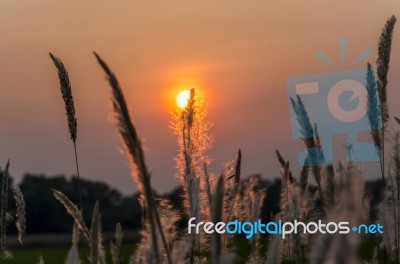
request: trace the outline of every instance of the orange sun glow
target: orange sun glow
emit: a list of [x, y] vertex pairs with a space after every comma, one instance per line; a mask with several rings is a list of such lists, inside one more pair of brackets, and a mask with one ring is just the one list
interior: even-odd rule
[[179, 108], [185, 108], [188, 102], [190, 95], [190, 90], [182, 90], [184, 91], [180, 91], [176, 97], [176, 103]]

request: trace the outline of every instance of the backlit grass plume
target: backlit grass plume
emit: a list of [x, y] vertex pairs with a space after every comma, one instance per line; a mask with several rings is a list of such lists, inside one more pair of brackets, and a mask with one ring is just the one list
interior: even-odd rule
[[308, 181], [308, 174], [310, 171], [313, 173], [318, 189], [319, 196], [324, 207], [328, 207], [332, 204], [333, 178], [333, 169], [332, 165], [328, 164], [325, 159], [322, 148], [322, 144], [318, 132], [317, 124], [311, 122], [310, 118], [301, 97], [298, 94], [296, 98], [290, 98], [292, 108], [296, 115], [300, 128], [300, 132], [303, 137], [304, 146], [306, 149], [306, 155], [304, 167], [301, 174], [300, 185], [303, 191], [305, 189]]
[[377, 148], [377, 153], [379, 157], [380, 161], [381, 171], [381, 176], [383, 181], [385, 180], [384, 165], [384, 157], [383, 153], [384, 149], [384, 128], [382, 122], [382, 114], [381, 102], [377, 87], [377, 83], [376, 81], [374, 72], [370, 63], [368, 63], [367, 66], [366, 82], [367, 96], [367, 115], [371, 129], [370, 133], [373, 141]]
[[14, 221], [18, 232], [18, 240], [22, 245], [26, 227], [25, 208], [25, 203], [23, 195], [18, 185], [16, 185], [12, 188], [14, 201], [15, 201], [16, 212], [15, 213], [15, 219], [8, 211], [9, 186], [11, 182], [9, 171], [10, 162], [8, 160], [4, 170], [4, 171], [0, 169], [1, 185], [1, 195], [0, 224], [0, 263], [2, 263], [2, 259], [12, 257], [11, 253], [6, 249], [7, 228], [9, 221]]
[[232, 187], [227, 194], [226, 205], [227, 215], [225, 216], [227, 222], [231, 220], [231, 218], [236, 201], [240, 195], [241, 173], [241, 167], [242, 153], [240, 149], [239, 149], [237, 154], [235, 168], [234, 173], [228, 177], [227, 176], [227, 181], [229, 181], [233, 179], [233, 185]]
[[8, 254], [7, 255], [6, 246], [6, 240], [7, 214], [8, 202], [9, 180], [9, 160], [7, 163], [4, 171], [1, 171], [2, 179], [1, 200], [0, 221], [0, 255], [1, 259], [6, 258]]
[[379, 217], [381, 221], [385, 226], [386, 230], [390, 230], [390, 232], [385, 232], [383, 236], [385, 248], [387, 250], [388, 256], [391, 260], [398, 262], [400, 261], [400, 186], [400, 133], [398, 130], [394, 137], [393, 148], [390, 163], [389, 162], [388, 179], [384, 187], [383, 199], [379, 205]]
[[143, 198], [151, 234], [152, 247], [156, 253], [154, 262], [159, 263], [162, 257], [158, 255], [159, 249], [159, 244], [157, 240], [157, 231], [161, 236], [168, 263], [172, 263], [169, 249], [162, 229], [161, 222], [158, 212], [157, 205], [155, 201], [150, 182], [150, 174], [148, 171], [145, 161], [142, 144], [135, 127], [132, 123], [122, 90], [116, 77], [104, 61], [95, 52], [94, 54], [98, 62], [106, 74], [108, 82], [112, 89], [113, 98], [112, 99], [118, 130], [129, 156], [134, 173], [134, 179], [138, 188]]
[[101, 216], [99, 208], [99, 202], [97, 201], [93, 210], [92, 217], [90, 232], [90, 253], [89, 257], [90, 259], [90, 263], [97, 264], [105, 264], [105, 254], [104, 249], [102, 243], [102, 231]]
[[56, 190], [53, 190], [53, 194], [57, 200], [59, 200], [63, 205], [67, 211], [73, 218], [75, 223], [87, 241], [88, 243], [90, 240], [90, 234], [89, 230], [86, 225], [84, 219], [82, 215], [82, 213], [75, 204], [68, 199], [63, 193]]
[[111, 241], [110, 242], [110, 249], [113, 262], [113, 264], [122, 264], [123, 259], [122, 256], [122, 243], [123, 235], [121, 225], [120, 223], [117, 223], [116, 227], [115, 236], [115, 242]]
[[[253, 175], [248, 178], [244, 186], [243, 190], [243, 194], [241, 201], [243, 204], [243, 216], [241, 218], [242, 221], [251, 222], [256, 222], [260, 219], [262, 206], [265, 198], [266, 193], [266, 189], [261, 186], [261, 177], [258, 175]], [[261, 259], [259, 252], [260, 248], [260, 240], [261, 236], [258, 233], [250, 238], [251, 249], [251, 253], [249, 263], [259, 263]]]
[[[359, 225], [368, 221], [369, 211], [369, 202], [365, 194], [364, 180], [362, 179], [360, 167], [351, 162], [346, 162], [340, 161], [335, 171], [335, 191], [334, 198], [335, 204], [331, 207], [327, 209], [324, 216], [321, 220], [325, 223], [332, 222], [339, 222], [345, 219], [353, 226]], [[362, 236], [355, 232], [351, 232], [345, 236], [338, 233], [328, 235], [320, 234], [313, 235], [312, 248], [310, 254], [310, 263], [320, 264], [321, 263], [362, 263], [359, 254]]]
[[378, 49], [378, 57], [376, 63], [377, 67], [378, 83], [378, 89], [381, 105], [381, 109], [382, 119], [385, 127], [388, 121], [389, 117], [388, 107], [387, 102], [387, 76], [389, 69], [390, 58], [394, 27], [397, 19], [393, 14], [387, 21], [383, 29], [379, 40]]
[[23, 243], [23, 238], [25, 234], [26, 225], [25, 210], [25, 203], [23, 195], [18, 185], [17, 185], [13, 187], [13, 196], [16, 206], [16, 219], [15, 223], [18, 233], [18, 239], [21, 244]]
[[[211, 218], [210, 209], [213, 203], [211, 194], [215, 180], [215, 177], [207, 172], [207, 166], [209, 159], [206, 153], [211, 148], [213, 141], [208, 132], [211, 125], [206, 121], [206, 106], [204, 100], [196, 94], [195, 88], [190, 89], [190, 96], [184, 110], [176, 112], [173, 118], [173, 128], [178, 140], [178, 155], [176, 159], [178, 171], [177, 176], [184, 190], [183, 195], [185, 209], [188, 217], [195, 217], [197, 221]], [[200, 250], [200, 235], [191, 233], [191, 250], [190, 263], [194, 263], [195, 259], [195, 250]]]
[[[383, 181], [385, 182], [385, 175], [386, 171], [385, 164], [385, 131], [387, 130], [389, 119], [389, 114], [387, 96], [387, 83], [388, 85], [387, 77], [389, 69], [390, 58], [394, 27], [397, 20], [395, 16], [391, 16], [384, 25], [378, 44], [378, 55], [376, 63], [377, 71], [377, 80], [375, 80], [371, 65], [368, 63], [367, 75], [366, 79], [367, 83], [368, 99], [368, 110], [367, 112], [372, 132], [371, 133], [374, 143], [379, 147], [380, 151], [379, 155], [380, 159], [381, 173]], [[374, 90], [377, 90], [378, 100], [376, 100], [376, 95]], [[380, 131], [376, 131], [379, 129], [379, 121], [381, 126]], [[379, 112], [378, 109], [378, 101], [379, 103]]]
[[60, 59], [51, 53], [49, 53], [52, 60], [58, 72], [61, 93], [64, 101], [68, 125], [69, 134], [74, 146], [75, 162], [78, 181], [78, 187], [80, 207], [82, 210], [82, 199], [80, 183], [80, 177], [78, 161], [77, 152], [76, 139], [77, 141], [77, 119], [75, 113], [74, 98], [73, 100], [71, 85], [68, 73], [64, 65]]
[[[280, 201], [280, 210], [279, 219], [285, 222], [290, 221], [299, 220], [297, 221], [307, 222], [310, 220], [311, 202], [307, 192], [303, 192], [297, 181], [292, 175], [289, 165], [289, 162], [283, 162], [281, 169], [282, 183]], [[294, 261], [299, 264], [304, 255], [303, 251], [303, 247], [308, 241], [308, 235], [299, 233], [301, 234], [291, 234], [279, 243], [272, 238], [270, 240], [272, 244], [276, 242], [280, 249], [282, 259], [288, 261]], [[278, 158], [282, 161], [284, 160], [277, 150]]]
[[374, 72], [370, 63], [368, 63], [367, 68], [366, 86], [367, 90], [367, 114], [371, 129], [371, 135], [375, 144], [381, 149], [382, 147], [381, 140], [381, 136], [379, 130], [381, 126], [382, 118], [380, 112], [379, 96], [377, 89], [377, 85]]
[[[74, 220], [74, 224], [80, 231], [83, 235], [86, 241], [90, 248], [89, 257], [90, 264], [105, 264], [105, 255], [102, 243], [102, 234], [101, 219], [99, 209], [99, 205], [96, 201], [93, 211], [92, 215], [92, 219], [90, 229], [87, 226], [83, 218], [82, 213], [75, 204], [70, 201], [63, 193], [55, 190], [53, 190], [53, 194], [57, 200], [61, 202], [65, 208], [68, 214], [70, 214]], [[78, 237], [74, 226], [73, 237], [73, 244], [68, 257], [67, 261], [74, 263], [78, 262], [79, 264], [79, 259], [75, 256]]]
[[[206, 152], [212, 147], [213, 140], [208, 131], [211, 125], [206, 120], [206, 106], [203, 99], [197, 95], [193, 87], [190, 91], [190, 96], [187, 104], [184, 110], [175, 113], [173, 127], [174, 131], [178, 138], [178, 153], [177, 162], [178, 172], [177, 176], [181, 183], [185, 191], [184, 197], [187, 210], [189, 216], [194, 216], [200, 212], [195, 212], [204, 208], [204, 206], [210, 207], [211, 203], [211, 193], [212, 186], [215, 181], [215, 177], [207, 172], [207, 165], [209, 162]], [[200, 191], [199, 195], [205, 195], [204, 200], [208, 202], [199, 206], [197, 210], [195, 205], [196, 196], [193, 192]], [[197, 191], [192, 185], [197, 185]], [[205, 213], [210, 210], [206, 210], [202, 212]]]

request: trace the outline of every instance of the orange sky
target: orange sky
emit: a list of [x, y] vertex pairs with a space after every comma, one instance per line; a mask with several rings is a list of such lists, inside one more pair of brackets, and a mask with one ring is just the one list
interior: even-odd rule
[[[368, 59], [374, 63], [376, 45], [383, 24], [393, 12], [400, 18], [400, 2], [396, 0], [383, 2], [373, 1], [210, 1], [117, 1], [0, 1], [0, 161], [3, 165], [9, 157], [12, 162], [11, 172], [19, 180], [24, 172], [71, 175], [74, 171], [73, 148], [69, 140], [56, 72], [48, 55], [50, 50], [63, 60], [70, 74], [78, 119], [78, 148], [82, 175], [87, 178], [103, 180], [128, 193], [136, 189], [130, 175], [128, 163], [121, 153], [121, 145], [111, 118], [110, 92], [103, 75], [92, 54], [94, 50], [104, 58], [120, 79], [135, 121], [145, 140], [147, 162], [153, 173], [153, 184], [158, 191], [171, 190], [178, 182], [174, 179], [176, 147], [175, 138], [169, 127], [170, 113], [173, 109], [175, 96], [179, 90], [194, 86], [202, 92], [209, 105], [209, 120], [214, 123], [215, 148], [209, 155], [215, 159], [213, 169], [219, 174], [224, 162], [234, 157], [237, 149], [242, 147], [244, 174], [262, 173], [265, 178], [273, 178], [279, 173], [274, 151], [277, 147], [295, 163], [299, 142], [292, 139], [285, 84], [287, 77], [333, 71], [332, 67], [314, 57], [315, 51], [320, 48], [335, 61], [340, 61], [338, 39], [343, 36], [348, 37], [348, 61], [354, 60], [366, 47], [372, 47], [374, 55]], [[400, 23], [395, 30], [389, 88], [392, 112], [400, 114], [400, 107], [394, 104], [399, 101], [400, 69]]]

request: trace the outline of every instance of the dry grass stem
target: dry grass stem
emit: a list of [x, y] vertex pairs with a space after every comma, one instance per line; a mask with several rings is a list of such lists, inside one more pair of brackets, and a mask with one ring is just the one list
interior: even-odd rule
[[18, 185], [16, 185], [13, 189], [13, 196], [15, 201], [16, 207], [16, 222], [15, 222], [18, 232], [18, 239], [21, 244], [23, 243], [23, 238], [25, 234], [26, 225], [25, 208], [25, 203], [23, 195]]

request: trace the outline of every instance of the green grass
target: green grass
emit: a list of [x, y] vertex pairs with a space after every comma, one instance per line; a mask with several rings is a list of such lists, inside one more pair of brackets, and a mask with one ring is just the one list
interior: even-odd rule
[[[42, 256], [46, 264], [61, 264], [65, 262], [69, 249], [68, 247], [33, 247], [29, 248], [15, 249], [11, 252], [13, 257], [1, 263], [8, 264], [31, 264], [29, 263], [36, 264], [40, 256]], [[132, 244], [126, 244], [128, 245], [123, 245], [122, 250], [123, 255], [124, 263], [128, 263], [129, 259], [133, 252], [135, 246]], [[86, 260], [89, 254], [89, 248], [82, 246], [79, 249], [80, 258], [83, 264], [90, 263]], [[106, 247], [107, 263], [112, 263], [110, 254], [109, 247]]]

